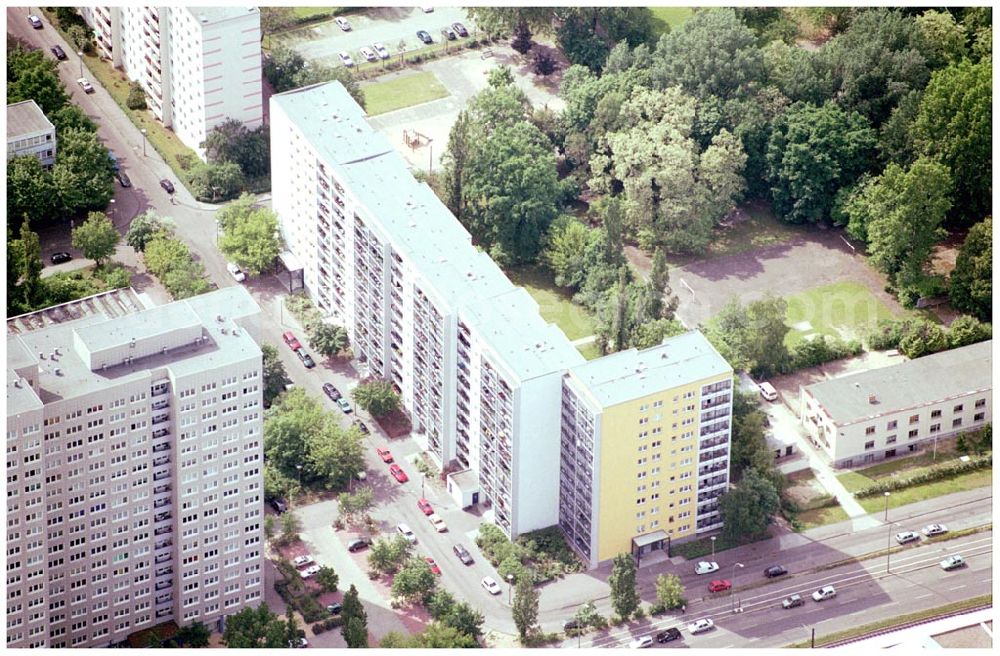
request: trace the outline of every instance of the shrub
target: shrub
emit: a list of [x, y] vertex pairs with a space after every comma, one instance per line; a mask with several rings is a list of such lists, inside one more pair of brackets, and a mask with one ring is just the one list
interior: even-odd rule
[[791, 351], [791, 371], [820, 365], [832, 361], [861, 354], [863, 348], [860, 342], [853, 340], [846, 342], [840, 338], [820, 335], [815, 339], [798, 343]]
[[324, 621], [313, 624], [312, 629], [314, 636], [330, 630], [341, 627], [344, 623], [342, 615], [336, 615]]
[[855, 492], [855, 497], [862, 498], [882, 495], [886, 492], [891, 492], [908, 488], [914, 486], [946, 479], [992, 466], [992, 454], [979, 457], [971, 458], [967, 461], [957, 460], [935, 468], [927, 470], [912, 476], [904, 478], [886, 478]]
[[127, 108], [133, 110], [145, 110], [147, 106], [145, 93], [140, 84], [136, 82], [131, 82], [129, 93], [127, 97], [126, 104]]
[[533, 69], [536, 74], [544, 76], [548, 76], [556, 70], [557, 62], [547, 50], [538, 49], [534, 54]]

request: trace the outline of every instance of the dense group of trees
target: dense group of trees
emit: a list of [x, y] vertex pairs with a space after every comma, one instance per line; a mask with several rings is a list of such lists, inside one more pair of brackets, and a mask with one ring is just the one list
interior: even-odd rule
[[222, 209], [215, 216], [222, 234], [219, 240], [219, 250], [231, 261], [237, 264], [248, 275], [254, 276], [269, 269], [280, 254], [283, 244], [279, 231], [277, 214], [273, 210], [256, 205], [256, 199], [252, 194], [244, 193], [239, 198]]
[[363, 446], [357, 431], [341, 426], [338, 420], [316, 399], [309, 396], [300, 388], [294, 388], [283, 395], [279, 403], [273, 406], [266, 415], [264, 429], [264, 447], [267, 458], [267, 469], [272, 470], [272, 477], [265, 481], [268, 494], [281, 497], [289, 482], [301, 482], [301, 486], [322, 489], [345, 489], [356, 472], [364, 470]]
[[278, 45], [269, 52], [264, 61], [264, 75], [276, 93], [314, 84], [336, 80], [341, 82], [356, 102], [363, 108], [365, 107], [365, 97], [358, 81], [350, 69], [340, 66], [327, 66], [314, 62], [307, 62], [298, 52], [284, 45]]
[[174, 299], [186, 298], [207, 292], [212, 288], [202, 264], [194, 259], [188, 246], [174, 235], [174, 226], [170, 220], [160, 217], [150, 210], [139, 215], [131, 222], [129, 230], [124, 239], [137, 253], [141, 253], [147, 270], [153, 275], [157, 277]]
[[[890, 287], [907, 306], [941, 288], [944, 280], [928, 271], [931, 252], [946, 232], [962, 231], [988, 216], [991, 199], [991, 116], [992, 26], [986, 8], [907, 10], [888, 8], [705, 8], [654, 42], [647, 8], [479, 8], [469, 9], [480, 28], [493, 35], [513, 35], [518, 48], [527, 52], [532, 35], [553, 36], [573, 65], [564, 72], [560, 94], [566, 105], [562, 112], [533, 112], [518, 91], [497, 83], [474, 100], [453, 128], [447, 155], [446, 194], [449, 206], [483, 245], [500, 256], [498, 262], [533, 262], [541, 242], [552, 250], [541, 255], [562, 284], [580, 291], [594, 262], [587, 257], [596, 229], [562, 220], [558, 213], [566, 201], [582, 190], [620, 201], [622, 238], [651, 251], [658, 247], [674, 253], [703, 253], [719, 223], [737, 203], [750, 198], [770, 202], [786, 222], [844, 226], [867, 247], [873, 265], [888, 276]], [[795, 43], [809, 23], [829, 38], [818, 48], [805, 49]], [[511, 193], [509, 162], [525, 176], [516, 193]], [[602, 289], [615, 288], [618, 276], [605, 270]], [[601, 205], [590, 207], [590, 223], [602, 224]], [[488, 198], [502, 198], [493, 213]], [[954, 296], [966, 300], [970, 293], [959, 289]], [[553, 177], [553, 154], [560, 176]], [[524, 159], [537, 148], [530, 166]]]

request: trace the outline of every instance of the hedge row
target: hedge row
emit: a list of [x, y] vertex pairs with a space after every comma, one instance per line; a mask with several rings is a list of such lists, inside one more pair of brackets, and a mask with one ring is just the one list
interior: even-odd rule
[[307, 589], [297, 571], [292, 565], [284, 560], [276, 562], [277, 568], [284, 578], [275, 582], [275, 589], [285, 602], [300, 612], [305, 622], [310, 623], [318, 622], [329, 617], [329, 613], [324, 606], [317, 601], [314, 594]]
[[338, 615], [321, 622], [316, 623], [311, 626], [314, 635], [318, 635], [322, 633], [339, 627], [343, 625], [343, 619], [341, 615]]
[[922, 484], [928, 483], [987, 468], [992, 466], [992, 454], [980, 457], [971, 458], [967, 461], [958, 460], [933, 469], [928, 470], [907, 478], [887, 478], [854, 493], [857, 498], [862, 498], [881, 495], [887, 492], [891, 492]]

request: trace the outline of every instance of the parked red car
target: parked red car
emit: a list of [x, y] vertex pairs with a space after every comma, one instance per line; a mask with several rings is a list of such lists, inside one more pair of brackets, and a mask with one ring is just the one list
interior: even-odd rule
[[426, 515], [430, 515], [434, 513], [433, 509], [431, 505], [425, 498], [422, 498], [417, 501], [418, 508]]
[[408, 478], [404, 471], [396, 464], [392, 464], [390, 467], [390, 474], [400, 483], [404, 483], [408, 481]]
[[718, 592], [725, 591], [731, 589], [732, 585], [729, 580], [714, 580], [709, 584], [708, 588], [710, 592]]
[[433, 574], [437, 575], [441, 575], [441, 570], [432, 557], [425, 557], [425, 561], [428, 563]]
[[388, 448], [384, 448], [378, 447], [376, 451], [378, 455], [382, 460], [383, 462], [388, 464], [393, 463], [393, 456]]
[[283, 339], [288, 346], [291, 350], [296, 351], [301, 347], [301, 345], [294, 334], [290, 331], [283, 332]]

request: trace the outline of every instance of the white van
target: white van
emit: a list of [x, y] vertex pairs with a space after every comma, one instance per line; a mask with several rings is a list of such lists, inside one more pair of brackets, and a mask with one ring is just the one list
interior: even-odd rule
[[761, 382], [759, 386], [760, 395], [767, 401], [775, 401], [777, 398], [777, 393], [774, 387], [770, 383], [766, 382]]

